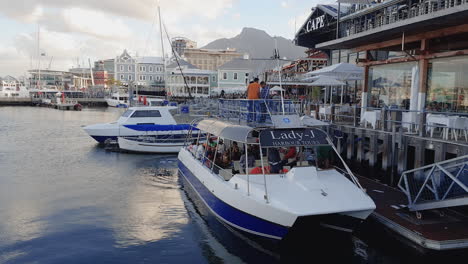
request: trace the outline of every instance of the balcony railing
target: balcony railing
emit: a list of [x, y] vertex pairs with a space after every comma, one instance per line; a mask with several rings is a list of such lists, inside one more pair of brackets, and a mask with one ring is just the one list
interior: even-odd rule
[[381, 27], [387, 25], [412, 18], [436, 13], [443, 10], [452, 9], [456, 11], [459, 6], [466, 5], [468, 4], [468, 0], [390, 0], [364, 9], [358, 10], [343, 17], [340, 24], [340, 36], [345, 37]]

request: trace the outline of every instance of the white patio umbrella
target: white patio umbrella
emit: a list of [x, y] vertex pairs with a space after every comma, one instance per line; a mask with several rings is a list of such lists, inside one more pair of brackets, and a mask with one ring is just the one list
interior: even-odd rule
[[[341, 86], [345, 85], [345, 83], [334, 78], [330, 76], [323, 75], [319, 75], [315, 81], [311, 83], [310, 82], [310, 86], [331, 86]], [[327, 89], [325, 92], [325, 99], [324, 101], [326, 102], [328, 98], [327, 95]], [[342, 88], [341, 99], [341, 103], [343, 100], [343, 90]], [[332, 97], [331, 94], [332, 92], [330, 88], [330, 105]]]
[[[354, 64], [346, 63], [339, 63], [324, 68], [306, 73], [306, 76], [312, 76], [323, 75], [330, 76], [340, 81], [344, 81], [361, 80], [364, 78], [364, 68]], [[344, 88], [342, 88], [341, 105], [343, 101], [343, 92]]]
[[306, 73], [306, 76], [310, 76], [323, 75], [331, 76], [338, 80], [342, 81], [355, 80], [359, 80], [363, 79], [364, 72], [364, 68], [354, 64], [346, 63], [340, 63], [325, 67], [321, 69], [313, 71]]
[[270, 92], [280, 91], [284, 91], [282, 92], [286, 91], [282, 88], [278, 86], [274, 86], [274, 87], [270, 89]]

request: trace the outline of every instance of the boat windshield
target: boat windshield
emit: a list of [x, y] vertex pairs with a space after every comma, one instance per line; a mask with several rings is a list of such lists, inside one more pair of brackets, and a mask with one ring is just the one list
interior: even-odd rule
[[161, 114], [159, 110], [137, 110], [132, 114], [131, 118], [139, 118], [156, 117], [161, 117]]
[[125, 111], [122, 115], [122, 117], [129, 117], [133, 111], [134, 110], [129, 110]]

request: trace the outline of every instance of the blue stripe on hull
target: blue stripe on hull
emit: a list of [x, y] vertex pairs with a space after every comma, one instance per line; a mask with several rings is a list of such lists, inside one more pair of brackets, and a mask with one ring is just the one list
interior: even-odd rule
[[191, 185], [195, 191], [215, 215], [223, 221], [232, 226], [241, 230], [264, 237], [278, 239], [282, 239], [288, 232], [288, 228], [259, 218], [239, 210], [231, 206], [218, 198], [200, 182], [186, 166], [179, 161], [179, 170], [181, 173]]

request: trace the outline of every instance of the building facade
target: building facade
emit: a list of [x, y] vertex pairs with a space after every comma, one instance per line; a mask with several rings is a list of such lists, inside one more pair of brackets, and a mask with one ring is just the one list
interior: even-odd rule
[[180, 66], [176, 63], [171, 63], [168, 67], [166, 87], [168, 95], [179, 97], [186, 97], [190, 96], [195, 97], [209, 97], [212, 89], [218, 87], [217, 73], [216, 71], [202, 70], [185, 61], [179, 61]]
[[341, 62], [357, 63], [364, 68], [364, 79], [357, 88], [357, 93], [363, 107], [388, 107], [414, 111], [468, 112], [468, 78], [466, 74], [468, 70], [468, 46], [465, 41], [468, 36], [468, 25], [465, 18], [468, 14], [468, 5], [466, 1], [383, 1], [370, 5], [353, 4], [342, 7], [339, 26], [337, 26], [336, 11], [319, 4], [305, 22], [297, 34], [295, 40], [297, 45], [319, 49], [330, 55], [330, 63], [335, 64]]
[[66, 71], [42, 70], [41, 71], [35, 70], [29, 70], [30, 77], [29, 82], [30, 87], [34, 89], [44, 89], [67, 90], [86, 90], [92, 85], [92, 81], [89, 69], [86, 69], [86, 74], [84, 71], [85, 69], [74, 68], [74, 72]]
[[121, 82], [124, 85], [128, 85], [130, 82], [143, 88], [158, 89], [162, 89], [164, 86], [164, 65], [161, 57], [132, 57], [125, 49], [122, 54], [115, 59], [114, 75], [114, 79]]
[[183, 56], [185, 52], [186, 49], [196, 49], [197, 47], [197, 42], [193, 41], [183, 37], [176, 37], [171, 40], [173, 48], [177, 53], [179, 56]]
[[224, 90], [233, 89], [241, 87], [245, 87], [255, 78], [259, 78], [260, 80], [264, 80], [264, 73], [270, 70], [276, 66], [276, 61], [268, 59], [250, 59], [247, 55], [242, 58], [235, 58], [219, 67], [218, 72], [218, 85], [219, 89]]
[[131, 82], [137, 81], [136, 80], [136, 59], [131, 56], [130, 55], [127, 51], [125, 49], [121, 55], [116, 57], [114, 65], [114, 80], [119, 81], [123, 84], [127, 85]]
[[155, 87], [164, 87], [164, 68], [163, 61], [161, 57], [142, 57], [136, 59], [136, 83], [141, 86], [157, 88]]
[[216, 71], [220, 66], [230, 61], [235, 58], [241, 57], [243, 55], [239, 53], [234, 49], [220, 50], [202, 49], [186, 49], [184, 54], [184, 58], [190, 63], [194, 65], [198, 68], [204, 70]]

